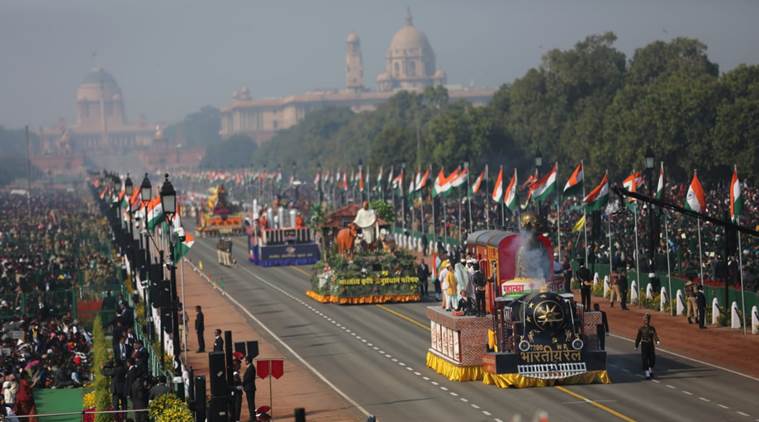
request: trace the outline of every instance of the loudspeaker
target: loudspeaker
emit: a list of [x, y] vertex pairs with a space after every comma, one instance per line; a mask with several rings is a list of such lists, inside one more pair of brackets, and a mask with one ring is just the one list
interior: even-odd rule
[[249, 341], [247, 342], [246, 343], [246, 355], [251, 357], [252, 358], [256, 358], [259, 354], [259, 348], [258, 341]]
[[226, 361], [226, 378], [229, 385], [232, 385], [233, 381], [233, 372], [234, 372], [232, 364], [233, 360], [233, 350], [234, 344], [232, 340], [232, 332], [229, 330], [225, 330], [223, 334], [224, 334], [224, 349]]
[[229, 398], [227, 397], [212, 397], [209, 402], [208, 417], [208, 422], [229, 422], [229, 417], [228, 412]]
[[241, 353], [244, 355], [246, 355], [246, 343], [244, 342], [235, 342], [234, 345], [234, 352], [237, 353]]
[[225, 360], [224, 352], [208, 352], [209, 360], [209, 372], [211, 392], [211, 396], [220, 397], [227, 397], [229, 392], [226, 375]]
[[206, 389], [205, 376], [199, 376], [194, 378], [194, 400], [195, 422], [205, 422], [206, 418]]

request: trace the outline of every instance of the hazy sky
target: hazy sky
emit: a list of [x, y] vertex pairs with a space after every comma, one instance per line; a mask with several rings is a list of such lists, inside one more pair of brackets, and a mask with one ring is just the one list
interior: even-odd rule
[[696, 37], [708, 44], [710, 57], [725, 71], [741, 63], [759, 63], [759, 0], [557, 0], [553, 1], [405, 0], [199, 1], [181, 0], [127, 1], [93, 0], [0, 0], [0, 125], [12, 126], [52, 124], [61, 116], [73, 122], [76, 87], [95, 62], [112, 73], [124, 92], [128, 116], [133, 122], [142, 113], [151, 121], [171, 122], [205, 105], [223, 106], [237, 87], [246, 83], [255, 98], [296, 94], [313, 88], [338, 88], [344, 86], [344, 42], [348, 31], [360, 33], [365, 69], [365, 84], [373, 88], [375, 77], [383, 69], [385, 51], [394, 32], [402, 26], [406, 7], [410, 5], [416, 26], [426, 33], [436, 53], [438, 66], [448, 71], [448, 82], [496, 87], [521, 75], [528, 69], [539, 64], [541, 55], [549, 48], [568, 48], [588, 34], [611, 30], [618, 34], [617, 46], [630, 57], [634, 50], [653, 40], [683, 36]]

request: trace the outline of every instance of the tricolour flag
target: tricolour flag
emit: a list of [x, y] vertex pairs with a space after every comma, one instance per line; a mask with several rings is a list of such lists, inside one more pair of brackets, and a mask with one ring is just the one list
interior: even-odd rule
[[695, 169], [694, 171], [694, 175], [691, 182], [686, 196], [685, 207], [690, 210], [700, 213], [704, 212], [706, 208], [706, 203], [703, 188], [698, 178]]
[[656, 199], [661, 199], [664, 197], [665, 177], [663, 162], [661, 162], [660, 170], [655, 196]]
[[584, 172], [583, 163], [581, 162], [575, 169], [572, 173], [567, 181], [563, 190], [563, 195], [572, 195], [582, 191], [582, 187], [584, 182]]
[[504, 203], [506, 207], [513, 211], [519, 206], [517, 191], [517, 169], [515, 168], [511, 179], [506, 189], [504, 196]]
[[[471, 193], [474, 194], [478, 193], [480, 189], [484, 179], [486, 173], [486, 169], [483, 169], [479, 176], [476, 178], [471, 187]], [[486, 167], [487, 169], [487, 164]]]
[[555, 190], [558, 165], [556, 162], [551, 170], [534, 184], [530, 188], [531, 196], [539, 202], [542, 202], [550, 196]]
[[445, 175], [443, 168], [441, 168], [434, 182], [433, 189], [433, 196], [443, 195], [448, 190], [449, 186], [447, 183], [447, 178]]
[[194, 243], [194, 238], [192, 234], [185, 232], [185, 239], [181, 242], [176, 245], [174, 252], [174, 262], [176, 263], [189, 253], [190, 250]]
[[422, 190], [427, 184], [428, 180], [430, 176], [430, 170], [429, 168], [425, 170], [425, 171], [417, 181], [416, 180], [415, 189], [418, 191]]
[[404, 177], [404, 172], [402, 169], [401, 171], [392, 181], [392, 185], [393, 189], [399, 189], [402, 194], [403, 190], [403, 185], [402, 185]]
[[[639, 171], [633, 171], [628, 177], [623, 180], [623, 187], [630, 192], [637, 193], [638, 187], [642, 184], [643, 180]], [[626, 204], [627, 208], [634, 212], [637, 206], [637, 199], [633, 198], [626, 199]]]
[[161, 202], [160, 196], [151, 199], [147, 206], [148, 211], [148, 215], [147, 219], [148, 223], [148, 230], [152, 231], [163, 219], [164, 215]]
[[729, 200], [730, 214], [731, 222], [737, 223], [742, 213], [744, 200], [743, 200], [741, 184], [737, 174], [737, 167], [735, 165], [730, 184]]
[[359, 170], [357, 174], [359, 191], [363, 192], [365, 188], [365, 179], [363, 175], [363, 168], [359, 166]]
[[459, 167], [455, 172], [455, 177], [451, 178], [450, 183], [451, 183], [451, 187], [456, 188], [462, 186], [466, 182], [469, 172], [468, 166], [463, 168]]
[[589, 193], [585, 197], [583, 201], [588, 211], [592, 211], [601, 210], [605, 208], [608, 202], [609, 196], [609, 191], [608, 174], [605, 174], [600, 183]]
[[503, 168], [504, 167], [500, 166], [499, 171], [494, 187], [493, 191], [491, 195], [492, 200], [496, 203], [500, 201], [503, 195]]
[[383, 166], [380, 166], [376, 181], [377, 181], [377, 186], [380, 186], [382, 181], [383, 171]]

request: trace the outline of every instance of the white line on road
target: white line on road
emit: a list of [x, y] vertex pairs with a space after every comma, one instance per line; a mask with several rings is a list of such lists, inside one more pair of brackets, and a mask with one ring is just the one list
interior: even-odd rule
[[[252, 320], [254, 321], [289, 352], [307, 368], [326, 384], [360, 411], [367, 417], [372, 415], [367, 410], [331, 382], [315, 368], [311, 365], [299, 354], [249, 311], [239, 302], [225, 291], [219, 288], [222, 293], [225, 296], [241, 310]], [[199, 272], [213, 287], [214, 283], [202, 272]], [[198, 272], [196, 267], [190, 261], [190, 265]]]

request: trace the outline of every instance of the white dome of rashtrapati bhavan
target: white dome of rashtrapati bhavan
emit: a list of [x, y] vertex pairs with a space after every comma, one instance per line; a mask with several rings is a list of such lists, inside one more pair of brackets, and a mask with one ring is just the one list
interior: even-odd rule
[[428, 86], [447, 86], [451, 100], [464, 99], [475, 105], [485, 105], [496, 91], [491, 88], [448, 86], [446, 72], [438, 66], [434, 51], [426, 35], [414, 25], [412, 16], [408, 11], [404, 24], [393, 36], [385, 55], [385, 69], [376, 76], [376, 90], [369, 89], [364, 86], [363, 77], [364, 73], [359, 35], [353, 31], [346, 37], [346, 86], [342, 89], [311, 91], [302, 94], [277, 98], [255, 98], [245, 86], [235, 91], [231, 102], [222, 108], [221, 137], [225, 138], [237, 134], [247, 134], [259, 143], [268, 141], [277, 131], [294, 126], [309, 112], [320, 107], [349, 107], [356, 112], [372, 110], [401, 90], [421, 91]]

